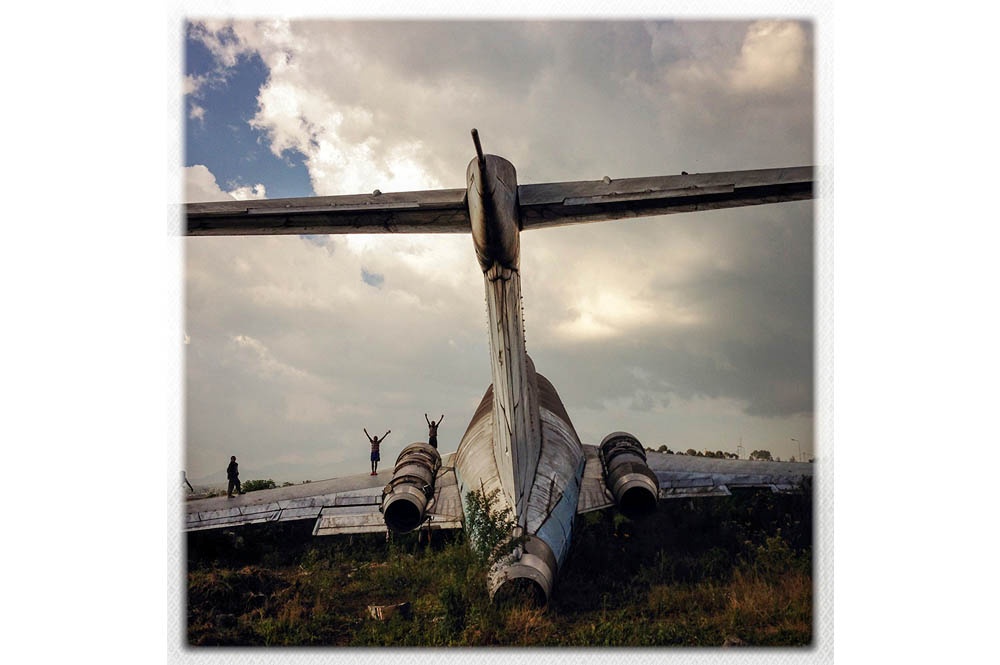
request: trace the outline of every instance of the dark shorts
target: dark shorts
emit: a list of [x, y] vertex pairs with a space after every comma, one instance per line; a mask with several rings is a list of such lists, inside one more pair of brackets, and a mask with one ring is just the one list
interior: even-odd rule
[[428, 442], [432, 447], [437, 448], [438, 443], [437, 442], [437, 436], [435, 435], [431, 435]]
[[375, 461], [380, 461], [380, 457], [379, 452], [371, 452], [370, 460], [374, 462]]

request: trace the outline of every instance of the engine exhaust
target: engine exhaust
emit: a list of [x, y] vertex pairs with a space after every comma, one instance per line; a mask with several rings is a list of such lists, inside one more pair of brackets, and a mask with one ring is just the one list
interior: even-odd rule
[[657, 504], [659, 489], [658, 479], [648, 466], [644, 449], [639, 441], [628, 432], [614, 432], [603, 439], [599, 449], [607, 486], [613, 497], [619, 510], [627, 516], [634, 517], [654, 511]]
[[551, 549], [545, 542], [536, 536], [527, 536], [510, 554], [502, 558], [490, 568], [488, 579], [488, 588], [492, 601], [501, 604], [524, 604], [539, 607], [547, 603], [552, 591], [557, 571], [557, 562]]
[[418, 442], [408, 445], [398, 456], [391, 479], [383, 490], [380, 509], [387, 527], [392, 531], [398, 533], [405, 533], [415, 530], [423, 523], [427, 505], [434, 493], [434, 485], [437, 473], [441, 465], [441, 457], [436, 449], [426, 443]]

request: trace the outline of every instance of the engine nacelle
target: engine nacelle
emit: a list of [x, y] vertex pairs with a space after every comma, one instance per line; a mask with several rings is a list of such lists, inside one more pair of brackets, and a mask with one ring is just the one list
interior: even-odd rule
[[599, 447], [599, 452], [604, 471], [606, 484], [614, 499], [617, 507], [622, 513], [631, 517], [655, 511], [659, 493], [659, 481], [647, 464], [645, 452], [640, 442], [628, 432], [614, 432], [605, 437]]
[[435, 448], [423, 442], [409, 444], [398, 456], [391, 479], [383, 490], [380, 509], [387, 527], [393, 532], [404, 533], [412, 531], [422, 524], [428, 503], [433, 496], [435, 479], [441, 464], [441, 456]]
[[487, 576], [487, 584], [491, 599], [502, 602], [539, 607], [547, 603], [555, 583], [557, 571], [557, 562], [551, 549], [542, 539], [535, 536], [525, 536], [510, 554], [503, 557], [492, 566]]

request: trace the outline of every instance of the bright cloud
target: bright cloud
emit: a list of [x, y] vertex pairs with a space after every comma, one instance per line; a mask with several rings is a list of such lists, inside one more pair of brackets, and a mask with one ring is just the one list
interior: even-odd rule
[[736, 90], [766, 90], [788, 85], [796, 80], [801, 73], [805, 59], [806, 39], [802, 28], [798, 23], [766, 21], [755, 23], [748, 28], [738, 61], [729, 73], [729, 80]]
[[237, 187], [227, 192], [231, 197], [237, 200], [257, 200], [266, 198], [266, 189], [263, 184], [258, 183], [254, 185]]
[[219, 186], [215, 177], [204, 164], [184, 167], [185, 198], [188, 203], [220, 201], [232, 199], [239, 200], [261, 199], [266, 198], [266, 190], [263, 184], [236, 187], [230, 190], [226, 191]]

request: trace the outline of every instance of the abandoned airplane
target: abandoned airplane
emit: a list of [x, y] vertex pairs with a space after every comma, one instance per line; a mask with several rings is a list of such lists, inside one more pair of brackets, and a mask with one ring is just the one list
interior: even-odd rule
[[525, 348], [519, 265], [519, 233], [524, 230], [577, 223], [803, 200], [813, 197], [813, 167], [805, 167], [593, 181], [517, 185], [515, 167], [502, 157], [483, 153], [476, 129], [471, 130], [477, 154], [467, 166], [467, 188], [412, 192], [186, 204], [187, 236], [213, 235], [470, 232], [485, 284], [492, 379], [455, 452], [443, 454], [426, 442], [413, 442], [400, 452], [388, 484], [368, 474], [255, 492], [232, 499], [221, 497], [187, 501], [185, 529], [191, 531], [283, 520], [315, 520], [313, 535], [462, 528], [464, 520], [463, 496], [477, 489], [496, 496], [496, 508], [509, 508], [516, 522], [517, 546], [492, 567], [487, 584], [492, 597], [506, 588], [527, 588], [541, 600], [549, 599], [570, 545], [575, 515], [614, 506], [629, 516], [653, 510], [661, 499], [729, 494], [729, 488], [759, 487], [791, 492], [808, 485], [813, 466], [807, 463], [717, 459], [647, 452], [636, 438], [626, 432], [609, 433], [599, 445], [582, 444], [554, 386], [535, 367]]

